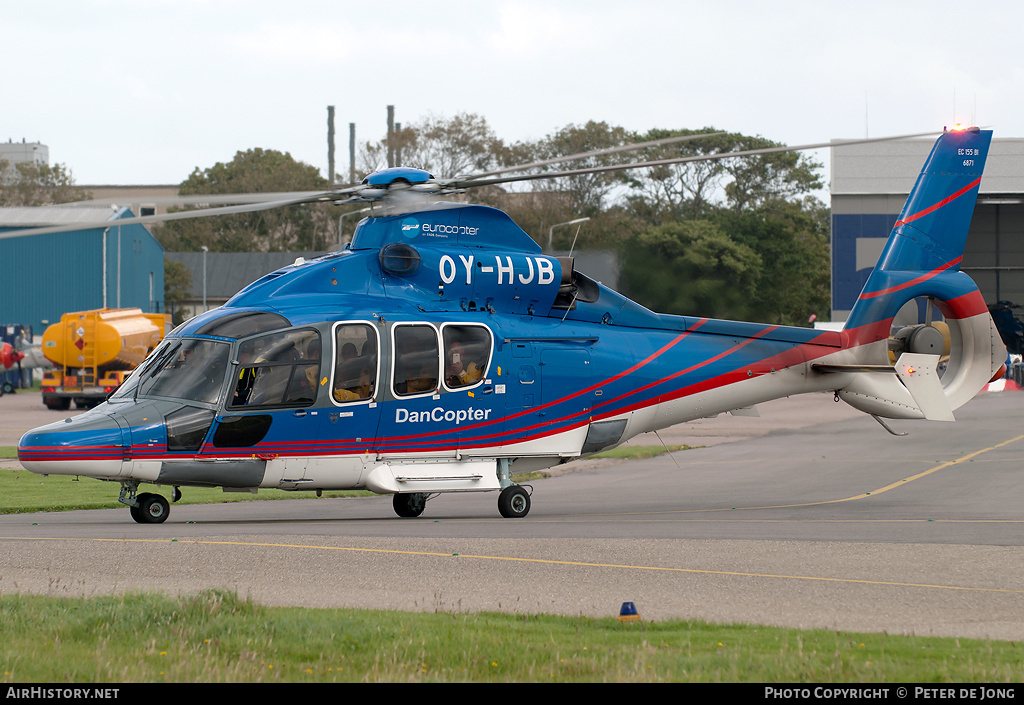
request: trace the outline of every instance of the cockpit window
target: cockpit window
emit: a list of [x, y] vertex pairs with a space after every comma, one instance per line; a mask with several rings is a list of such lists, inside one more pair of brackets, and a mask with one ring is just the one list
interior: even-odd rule
[[223, 342], [201, 339], [181, 339], [165, 346], [161, 346], [141, 368], [132, 385], [122, 389], [114, 396], [123, 397], [128, 395], [166, 397], [215, 404], [219, 398], [229, 355], [229, 345]]
[[311, 328], [281, 332], [243, 341], [239, 346], [239, 373], [234, 385], [229, 407], [308, 406], [315, 401], [320, 380], [321, 342], [319, 333]]
[[260, 333], [291, 327], [289, 321], [282, 316], [267, 312], [251, 311], [222, 316], [205, 324], [198, 330], [196, 334], [240, 339]]

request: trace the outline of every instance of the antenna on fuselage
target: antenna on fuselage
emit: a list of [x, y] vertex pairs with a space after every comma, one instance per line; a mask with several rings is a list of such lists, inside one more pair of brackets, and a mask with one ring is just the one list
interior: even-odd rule
[[665, 442], [661, 438], [656, 429], [654, 432], [660, 443], [661, 442], [667, 453], [671, 458], [676, 465], [678, 469], [682, 469], [680, 465], [674, 456]]

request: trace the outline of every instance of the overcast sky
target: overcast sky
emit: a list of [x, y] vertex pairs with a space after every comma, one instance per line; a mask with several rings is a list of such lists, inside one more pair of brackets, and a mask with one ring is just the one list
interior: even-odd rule
[[428, 114], [480, 113], [506, 142], [541, 138], [572, 122], [603, 121], [630, 129], [716, 127], [797, 145], [840, 138], [923, 132], [960, 122], [993, 127], [996, 137], [1024, 137], [1024, 2], [951, 2], [785, 0], [690, 2], [683, 0], [436, 0], [432, 2], [319, 0], [0, 0], [0, 65], [4, 66], [0, 107], [0, 141], [39, 141], [49, 147], [50, 161], [66, 164], [81, 185], [180, 183], [197, 167], [206, 168], [253, 147], [281, 150], [327, 173], [327, 105], [335, 105], [337, 171], [347, 172], [348, 124], [354, 122], [359, 140], [380, 139], [386, 130], [386, 105], [395, 105], [397, 120], [407, 125]]

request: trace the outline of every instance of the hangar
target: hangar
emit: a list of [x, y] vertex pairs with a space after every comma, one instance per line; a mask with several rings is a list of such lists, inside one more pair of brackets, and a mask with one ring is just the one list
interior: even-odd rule
[[[845, 321], [878, 258], [908, 196], [934, 143], [933, 138], [837, 147], [831, 148], [832, 322]], [[1024, 306], [1024, 138], [993, 138], [968, 238], [961, 269], [975, 280], [989, 306], [1003, 300]]]
[[[139, 224], [119, 226], [118, 220], [134, 216], [129, 208], [98, 207], [80, 204], [66, 204], [59, 206], [0, 208], [0, 262], [4, 262], [4, 272], [0, 279], [0, 322], [31, 326], [37, 335], [41, 335], [49, 323], [58, 322], [63, 313], [107, 307], [116, 308], [136, 307], [151, 313], [164, 313], [164, 250], [148, 230]], [[20, 229], [55, 225], [81, 225], [71, 232], [5, 238], [2, 233]]]

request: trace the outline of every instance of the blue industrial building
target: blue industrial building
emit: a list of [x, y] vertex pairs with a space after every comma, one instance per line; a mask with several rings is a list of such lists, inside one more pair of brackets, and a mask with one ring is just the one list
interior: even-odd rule
[[[130, 209], [67, 204], [32, 208], [0, 208], [0, 317], [0, 322], [31, 326], [38, 338], [49, 324], [58, 322], [63, 313], [90, 309], [138, 307], [145, 312], [164, 313], [164, 250], [149, 231], [140, 224], [118, 225], [119, 220], [134, 216]], [[62, 233], [5, 237], [4, 233], [27, 228], [79, 224], [80, 229]]]

